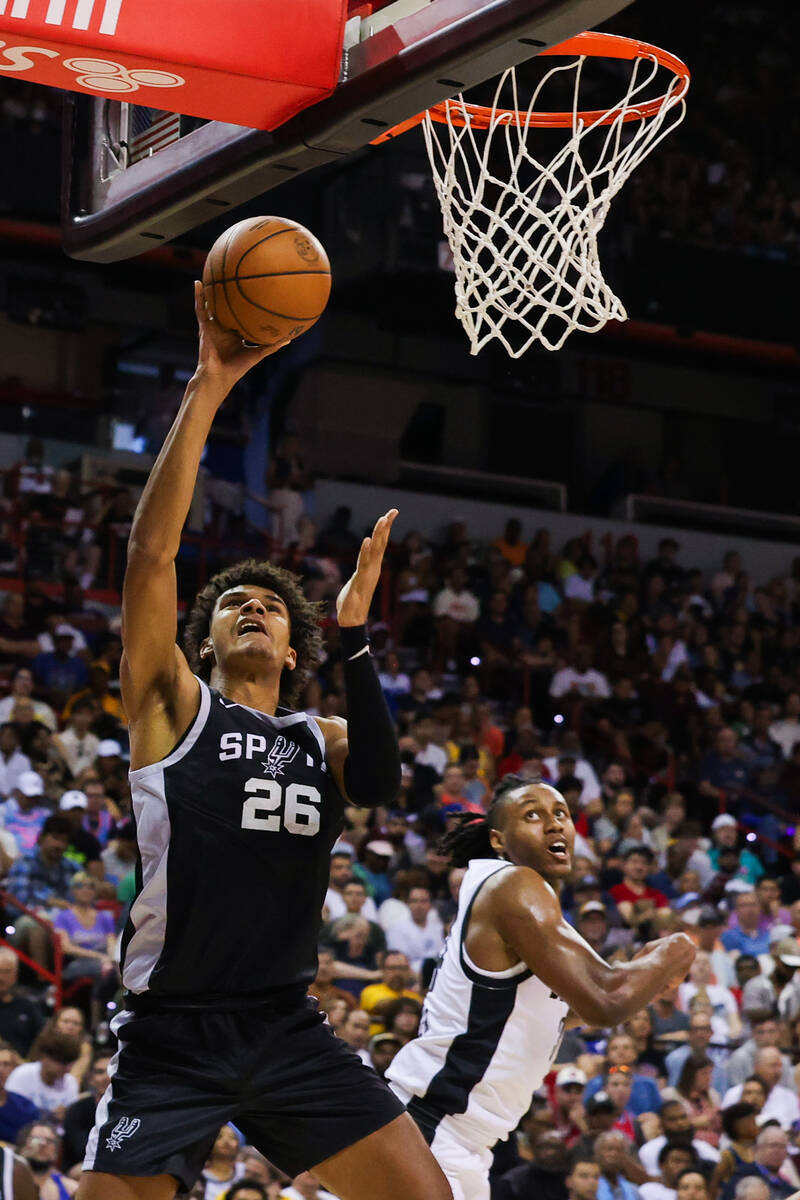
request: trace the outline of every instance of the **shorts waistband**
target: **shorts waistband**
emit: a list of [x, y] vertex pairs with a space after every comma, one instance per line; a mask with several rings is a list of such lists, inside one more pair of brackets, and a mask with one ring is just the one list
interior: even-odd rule
[[136, 1014], [183, 1012], [206, 1013], [248, 1011], [259, 1012], [263, 1015], [279, 1017], [304, 1008], [316, 1010], [319, 1005], [315, 998], [307, 995], [304, 989], [292, 988], [261, 996], [226, 996], [195, 999], [190, 997], [164, 996], [149, 992], [137, 994], [125, 991], [123, 998], [123, 1007]]

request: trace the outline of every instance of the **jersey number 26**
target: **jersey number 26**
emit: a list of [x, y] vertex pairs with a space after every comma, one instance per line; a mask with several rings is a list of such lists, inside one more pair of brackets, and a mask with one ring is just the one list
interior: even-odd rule
[[319, 832], [321, 794], [315, 787], [294, 782], [284, 789], [277, 780], [252, 777], [245, 783], [245, 791], [250, 797], [244, 801], [241, 828], [270, 832], [279, 832], [282, 826], [289, 833], [304, 836], [313, 836]]

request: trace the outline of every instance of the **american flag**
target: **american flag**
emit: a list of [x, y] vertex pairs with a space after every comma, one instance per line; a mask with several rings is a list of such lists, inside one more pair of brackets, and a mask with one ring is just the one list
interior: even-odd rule
[[140, 106], [131, 106], [129, 130], [129, 162], [134, 163], [149, 156], [173, 142], [177, 141], [180, 135], [180, 115], [152, 108]]

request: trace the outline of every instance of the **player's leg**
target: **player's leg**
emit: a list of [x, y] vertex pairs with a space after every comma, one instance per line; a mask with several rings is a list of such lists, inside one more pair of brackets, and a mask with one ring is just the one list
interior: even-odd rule
[[489, 1172], [492, 1164], [492, 1153], [484, 1146], [477, 1146], [459, 1138], [458, 1134], [439, 1126], [435, 1131], [430, 1142], [431, 1151], [446, 1177], [453, 1193], [454, 1200], [490, 1200]]
[[[239, 1099], [231, 1085], [231, 1058], [236, 1052], [231, 1015], [200, 1012], [135, 1014], [126, 1011], [116, 1016], [111, 1027], [120, 1045], [109, 1066], [109, 1086], [98, 1104], [94, 1127], [89, 1134], [77, 1200], [173, 1200], [178, 1191], [190, 1191], [200, 1173], [221, 1127], [232, 1119]], [[219, 1048], [232, 1045], [229, 1055]]]
[[342, 1200], [418, 1200], [452, 1200], [453, 1194], [445, 1176], [430, 1151], [421, 1133], [408, 1114], [401, 1114], [390, 1123], [314, 1167], [313, 1173], [323, 1186]]
[[233, 1120], [247, 1140], [291, 1179], [308, 1170], [342, 1200], [452, 1200], [452, 1193], [422, 1134], [387, 1085], [340, 1040], [312, 1007], [307, 1006], [274, 1023], [267, 1036], [257, 1036], [254, 1017], [252, 1066], [245, 1101]]
[[100, 1172], [83, 1172], [74, 1200], [173, 1200], [177, 1192], [178, 1185], [176, 1179], [170, 1175], [163, 1175], [152, 1177], [115, 1176]]

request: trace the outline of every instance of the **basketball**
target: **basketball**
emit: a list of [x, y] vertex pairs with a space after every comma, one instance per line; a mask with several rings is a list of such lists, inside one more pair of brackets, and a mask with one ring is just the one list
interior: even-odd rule
[[316, 237], [301, 225], [282, 217], [266, 216], [245, 219], [230, 227], [214, 243], [206, 259], [202, 279], [208, 311], [224, 327], [238, 333], [248, 344], [269, 345], [286, 338], [296, 338], [316, 322], [327, 304], [331, 286], [330, 265], [326, 252]]

